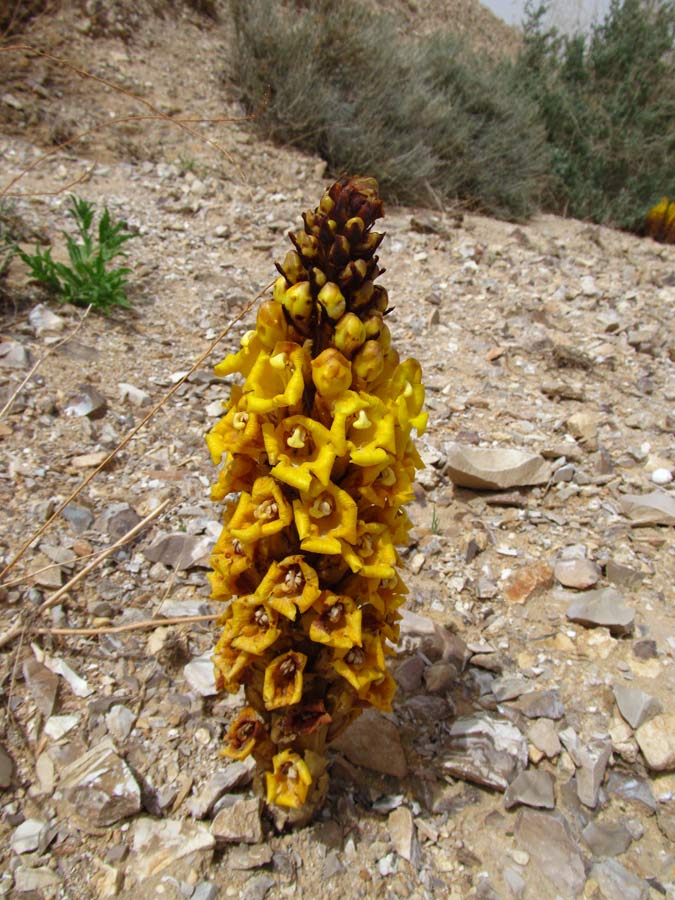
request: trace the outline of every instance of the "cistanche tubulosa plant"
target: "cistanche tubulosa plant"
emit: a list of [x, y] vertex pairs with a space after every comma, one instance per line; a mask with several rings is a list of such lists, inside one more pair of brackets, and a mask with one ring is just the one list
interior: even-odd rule
[[371, 229], [384, 212], [374, 178], [346, 176], [326, 190], [317, 209], [303, 214], [304, 227], [288, 235], [293, 245], [280, 265], [272, 296], [258, 305], [256, 328], [243, 336], [240, 350], [215, 367], [219, 376], [239, 373], [244, 383], [233, 387], [225, 414], [205, 438], [215, 464], [223, 463], [211, 497], [225, 502], [224, 527], [212, 553], [212, 597], [228, 604], [219, 622], [223, 629], [213, 655], [218, 687], [235, 693], [244, 685], [247, 704], [227, 731], [223, 755], [238, 760], [254, 754], [267, 803], [286, 808], [290, 822], [307, 822], [323, 803], [328, 787], [326, 748], [367, 706], [389, 711], [396, 687], [385, 662], [397, 644], [399, 611], [407, 590], [398, 573], [397, 546], [406, 545], [410, 521], [402, 507], [412, 499], [415, 470], [423, 466], [412, 441], [412, 431], [422, 434], [426, 425], [421, 367], [415, 359], [401, 361], [390, 340], [388, 292], [375, 282], [380, 272], [376, 252], [384, 235]]
[[110, 267], [111, 262], [118, 257], [124, 257], [123, 245], [137, 235], [129, 230], [125, 221], [113, 222], [106, 206], [99, 220], [97, 234], [93, 235], [94, 206], [87, 201], [71, 194], [69, 212], [76, 224], [79, 241], [64, 232], [70, 266], [52, 259], [51, 248], [41, 249], [38, 245], [34, 254], [29, 254], [16, 245], [16, 252], [28, 267], [32, 278], [47, 289], [60, 302], [83, 306], [92, 306], [105, 312], [116, 306], [127, 308], [131, 306], [126, 293], [130, 268], [125, 266]]

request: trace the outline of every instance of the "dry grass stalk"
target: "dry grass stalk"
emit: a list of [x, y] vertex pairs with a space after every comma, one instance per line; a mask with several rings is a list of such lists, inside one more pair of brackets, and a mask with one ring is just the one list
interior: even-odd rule
[[219, 617], [220, 613], [170, 618], [154, 618], [124, 625], [86, 628], [44, 628], [36, 629], [37, 633], [64, 636], [78, 635], [85, 636], [94, 636], [104, 634], [111, 634], [150, 629], [165, 626], [173, 626], [213, 621]]

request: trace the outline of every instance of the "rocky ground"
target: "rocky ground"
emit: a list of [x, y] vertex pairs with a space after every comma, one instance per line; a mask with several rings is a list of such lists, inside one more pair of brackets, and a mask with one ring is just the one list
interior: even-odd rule
[[[415, 543], [404, 552], [410, 593], [396, 666], [399, 688], [393, 716], [364, 715], [332, 752], [332, 791], [318, 822], [300, 832], [279, 834], [250, 789], [251, 768], [218, 759], [219, 742], [242, 698], [215, 695], [208, 656], [216, 633], [208, 620], [171, 625], [175, 617], [213, 615], [205, 579], [208, 549], [220, 527], [207, 487], [216, 478], [202, 441], [228, 390], [210, 371], [254, 320], [250, 311], [115, 458], [76, 496], [5, 576], [0, 596], [0, 809], [0, 895], [29, 897], [306, 898], [648, 898], [675, 897], [675, 747], [673, 591], [675, 580], [675, 397], [673, 323], [675, 248], [548, 215], [520, 227], [471, 215], [388, 207], [381, 258], [395, 311], [390, 324], [398, 348], [424, 365], [431, 425], [419, 445], [425, 461], [412, 511]], [[38, 20], [22, 39], [125, 89], [126, 95], [24, 51], [5, 54], [0, 123], [2, 179], [28, 232], [47, 233], [59, 257], [69, 183], [86, 176], [74, 190], [125, 218], [139, 233], [129, 245], [134, 310], [107, 318], [44, 302], [15, 260], [11, 268], [0, 339], [1, 416], [1, 551], [5, 564], [195, 363], [221, 331], [271, 279], [302, 210], [315, 206], [328, 180], [320, 160], [260, 143], [243, 121], [185, 122], [241, 114], [223, 74], [229, 31], [194, 14], [144, 20], [129, 42], [68, 9], [56, 18]], [[42, 152], [111, 116], [159, 114], [184, 120], [183, 126], [138, 118], [96, 131], [27, 172]], [[56, 595], [72, 576], [161, 506], [162, 512], [80, 581]]]

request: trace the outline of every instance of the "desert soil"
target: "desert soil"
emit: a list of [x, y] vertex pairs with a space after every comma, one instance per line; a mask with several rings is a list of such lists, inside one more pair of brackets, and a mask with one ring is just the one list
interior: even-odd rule
[[[206, 578], [208, 549], [219, 530], [219, 510], [208, 498], [215, 475], [203, 441], [228, 392], [211, 370], [254, 322], [254, 309], [245, 312], [209, 356], [16, 561], [0, 589], [0, 849], [0, 896], [84, 898], [450, 898], [675, 898], [674, 514], [675, 418], [675, 248], [583, 223], [544, 215], [520, 226], [455, 211], [389, 207], [380, 256], [394, 310], [389, 323], [401, 356], [414, 355], [423, 365], [431, 424], [419, 444], [425, 463], [412, 506], [413, 544], [402, 550], [410, 592], [396, 667], [399, 688], [392, 716], [365, 717], [332, 754], [332, 791], [316, 824], [281, 834], [254, 798], [246, 765], [235, 771], [217, 756], [222, 735], [243, 700], [213, 694], [208, 656], [217, 631], [209, 620], [170, 625], [163, 618], [213, 615]], [[227, 75], [230, 29], [194, 12], [102, 21], [67, 6], [13, 38], [97, 76], [86, 79], [64, 63], [20, 49], [0, 55], [0, 178], [33, 244], [33, 235], [48, 236], [60, 258], [70, 189], [125, 219], [139, 234], [128, 244], [133, 311], [104, 316], [48, 302], [14, 260], [2, 312], [0, 370], [2, 459], [0, 552], [5, 564], [182, 377], [222, 331], [270, 283], [302, 211], [315, 206], [330, 178], [320, 159], [262, 142], [245, 119]], [[40, 609], [95, 553], [108, 547], [167, 500], [167, 508], [47, 608]], [[467, 467], [489, 448], [488, 475], [500, 483], [488, 491], [467, 483]], [[511, 470], [515, 455], [528, 456], [524, 480]], [[73, 627], [99, 630], [94, 635], [56, 633]], [[40, 158], [86, 129], [89, 135]]]

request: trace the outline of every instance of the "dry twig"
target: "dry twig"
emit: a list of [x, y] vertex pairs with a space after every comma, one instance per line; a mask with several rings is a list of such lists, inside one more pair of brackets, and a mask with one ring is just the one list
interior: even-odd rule
[[170, 618], [155, 618], [117, 626], [105, 626], [93, 628], [38, 628], [36, 633], [65, 636], [75, 635], [94, 636], [104, 634], [110, 634], [150, 629], [165, 626], [179, 625], [213, 621], [219, 617], [220, 613]]

